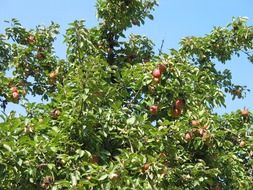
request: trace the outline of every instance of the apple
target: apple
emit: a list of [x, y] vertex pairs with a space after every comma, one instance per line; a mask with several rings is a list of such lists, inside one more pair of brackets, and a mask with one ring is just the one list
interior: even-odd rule
[[159, 64], [159, 69], [161, 73], [164, 73], [166, 71], [167, 67], [165, 64]]
[[30, 44], [36, 43], [35, 42], [35, 36], [31, 35], [27, 38], [27, 42]]
[[156, 78], [160, 78], [161, 76], [161, 71], [158, 69], [154, 69], [152, 73], [153, 77]]
[[44, 54], [42, 53], [37, 53], [36, 56], [37, 59], [41, 60], [45, 58]]
[[19, 98], [19, 94], [18, 91], [16, 91], [12, 93], [13, 98], [16, 100], [20, 99]]
[[244, 147], [246, 143], [244, 143], [246, 142], [242, 140], [243, 141], [240, 141], [239, 145], [242, 149]]
[[186, 132], [188, 133], [185, 133], [184, 139], [187, 141], [193, 140], [192, 139], [192, 133], [190, 132]]
[[156, 114], [158, 111], [159, 107], [156, 105], [152, 105], [152, 107], [151, 105], [149, 109], [152, 114]]
[[248, 109], [244, 108], [245, 109], [241, 110], [241, 115], [245, 118], [249, 116], [249, 112]]
[[191, 123], [192, 127], [193, 125], [194, 127], [199, 125], [201, 123], [197, 120], [192, 120]]
[[182, 99], [177, 99], [175, 102], [175, 108], [180, 109], [182, 109], [184, 105], [185, 101]]
[[150, 168], [150, 164], [149, 163], [145, 163], [142, 168], [142, 172], [144, 173], [145, 172]]
[[198, 131], [199, 135], [203, 136], [206, 132], [207, 131], [203, 128], [199, 128]]
[[53, 119], [57, 119], [60, 115], [60, 111], [58, 109], [54, 109], [51, 113], [51, 115]]
[[18, 92], [18, 91], [17, 87], [13, 86], [12, 88], [11, 86], [11, 91], [14, 92]]
[[176, 117], [175, 118], [180, 116], [181, 114], [181, 109], [175, 108], [172, 110], [172, 117]]

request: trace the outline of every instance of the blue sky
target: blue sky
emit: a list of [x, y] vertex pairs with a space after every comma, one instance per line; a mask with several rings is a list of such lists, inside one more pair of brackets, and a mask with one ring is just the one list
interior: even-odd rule
[[[232, 20], [232, 17], [245, 16], [249, 17], [249, 24], [253, 26], [253, 13], [252, 9], [253, 5], [253, 0], [190, 0], [160, 0], [159, 5], [154, 13], [155, 21], [148, 20], [145, 25], [140, 28], [135, 27], [127, 32], [145, 35], [152, 39], [157, 45], [156, 50], [161, 44], [162, 40], [165, 40], [163, 51], [167, 52], [168, 48], [178, 48], [178, 42], [182, 37], [195, 35], [202, 36], [210, 32], [214, 26], [224, 26]], [[64, 57], [65, 53], [65, 49], [62, 43], [63, 39], [62, 35], [70, 22], [81, 19], [86, 20], [86, 25], [89, 27], [96, 25], [97, 21], [96, 17], [95, 0], [21, 0], [2, 0], [0, 8], [0, 31], [2, 33], [6, 24], [2, 21], [14, 18], [18, 18], [25, 27], [33, 27], [39, 24], [49, 25], [52, 20], [61, 25], [61, 33], [55, 45], [58, 57]], [[253, 110], [253, 84], [251, 76], [253, 72], [253, 64], [250, 64], [245, 57], [235, 59], [224, 66], [218, 65], [219, 68], [228, 68], [232, 70], [234, 82], [243, 85], [247, 85], [251, 91], [244, 100], [231, 101], [231, 97], [227, 97], [227, 108], [218, 110], [219, 113], [228, 112], [233, 110], [240, 109], [245, 106]], [[11, 106], [9, 109], [16, 109], [20, 112], [23, 111], [19, 108]]]

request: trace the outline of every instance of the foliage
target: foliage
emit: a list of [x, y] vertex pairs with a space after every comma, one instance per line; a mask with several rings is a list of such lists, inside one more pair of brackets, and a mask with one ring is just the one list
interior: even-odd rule
[[[158, 55], [154, 52], [153, 42], [144, 36], [132, 35], [128, 38], [124, 34], [125, 30], [133, 25], [144, 24], [145, 18], [153, 19], [151, 12], [158, 3], [154, 0], [97, 0], [98, 27], [86, 28], [84, 21], [75, 21], [69, 25], [65, 35], [65, 42], [67, 46], [66, 59], [59, 59], [55, 54], [53, 44], [59, 29], [59, 25], [52, 23], [48, 27], [40, 26], [29, 30], [23, 27], [17, 19], [11, 19], [10, 25], [0, 37], [0, 94], [2, 109], [0, 128], [0, 189], [169, 189], [175, 190], [206, 189], [251, 189], [253, 185], [252, 151], [253, 145], [252, 131], [253, 115], [246, 109], [219, 116], [214, 112], [214, 108], [224, 106], [226, 93], [230, 93], [236, 98], [244, 98], [247, 88], [233, 83], [230, 70], [218, 71], [215, 66], [218, 61], [225, 64], [234, 55], [246, 54], [252, 62], [252, 56], [248, 51], [253, 49], [253, 28], [247, 25], [247, 18], [235, 18], [228, 26], [214, 28], [211, 33], [203, 37], [191, 37], [183, 38], [179, 50], [171, 49], [169, 53], [162, 52]], [[4, 111], [9, 102], [22, 105], [26, 110], [26, 116], [16, 116], [14, 110], [7, 116]], [[47, 101], [43, 103], [33, 103], [29, 101], [29, 95], [38, 96]]]

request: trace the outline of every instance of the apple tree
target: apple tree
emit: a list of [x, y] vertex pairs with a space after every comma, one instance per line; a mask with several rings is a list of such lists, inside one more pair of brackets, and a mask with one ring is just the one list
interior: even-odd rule
[[[27, 29], [16, 19], [9, 20], [9, 25], [0, 36], [0, 101], [2, 110], [0, 128], [0, 189], [54, 189], [134, 189], [209, 190], [253, 189], [253, 154], [252, 113], [246, 108], [222, 115], [215, 113], [214, 108], [226, 106], [225, 98], [226, 94], [232, 94], [234, 98], [244, 98], [248, 88], [233, 83], [230, 70], [219, 71], [216, 66], [217, 62], [224, 64], [237, 55], [245, 54], [253, 63], [253, 56], [249, 53], [253, 48], [253, 27], [247, 25], [247, 19], [242, 17], [233, 19], [231, 23], [224, 27], [216, 27], [209, 34], [202, 37], [185, 37], [180, 42], [180, 48], [158, 53], [154, 50], [154, 44], [148, 37], [132, 34], [127, 37], [125, 31], [134, 25], [142, 26], [147, 18], [153, 19], [152, 12], [158, 4], [156, 0], [97, 0], [98, 26], [87, 28], [84, 21], [77, 20], [69, 24], [63, 39], [67, 47], [65, 60], [58, 58], [54, 48], [54, 42], [59, 32], [59, 25], [52, 22], [49, 26], [37, 26], [33, 29]], [[18, 104], [26, 109], [25, 115], [17, 115], [14, 110], [7, 115], [4, 110], [13, 103]], [[31, 96], [41, 98], [45, 103], [33, 102], [29, 100]]]

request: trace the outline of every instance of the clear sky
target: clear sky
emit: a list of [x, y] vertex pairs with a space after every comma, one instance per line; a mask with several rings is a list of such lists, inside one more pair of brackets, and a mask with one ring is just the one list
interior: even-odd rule
[[[252, 9], [253, 5], [253, 0], [160, 0], [159, 6], [154, 13], [155, 21], [147, 21], [145, 25], [140, 28], [135, 27], [127, 32], [145, 35], [152, 39], [157, 45], [156, 50], [160, 47], [162, 40], [166, 41], [163, 49], [166, 53], [169, 48], [178, 48], [178, 42], [182, 37], [195, 35], [202, 36], [209, 33], [214, 26], [224, 26], [232, 21], [232, 17], [245, 16], [249, 17], [249, 24], [253, 26], [253, 13]], [[61, 25], [61, 32], [55, 45], [58, 57], [64, 57], [65, 53], [65, 49], [62, 43], [63, 39], [62, 35], [68, 26], [68, 23], [81, 19], [86, 20], [86, 25], [90, 27], [97, 24], [95, 4], [95, 0], [8, 0], [1, 0], [0, 7], [0, 34], [6, 25], [3, 21], [13, 18], [18, 18], [25, 27], [33, 27], [39, 24], [49, 25], [52, 20]], [[252, 78], [253, 70], [253, 64], [251, 64], [243, 57], [237, 58], [228, 63], [225, 67], [231, 69], [233, 76], [233, 81], [239, 84], [248, 86], [251, 91], [244, 100], [231, 101], [231, 96], [227, 97], [227, 109], [218, 110], [219, 113], [228, 112], [233, 110], [240, 109], [245, 106], [253, 110], [253, 82]], [[223, 66], [218, 65], [219, 68], [225, 68]], [[16, 108], [21, 112], [20, 108]], [[15, 107], [9, 107], [11, 109]]]

